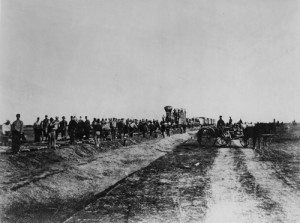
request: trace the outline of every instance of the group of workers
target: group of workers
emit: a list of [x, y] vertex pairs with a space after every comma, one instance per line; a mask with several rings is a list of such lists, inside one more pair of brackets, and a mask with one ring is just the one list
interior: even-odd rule
[[[158, 137], [159, 133], [163, 137], [171, 135], [171, 129], [179, 128], [181, 133], [186, 132], [186, 127], [191, 127], [192, 123], [191, 120], [186, 119], [186, 122], [179, 124], [174, 121], [167, 120], [163, 117], [162, 121], [144, 119], [140, 120], [136, 119], [119, 119], [115, 118], [107, 119], [100, 119], [94, 118], [91, 123], [87, 116], [83, 119], [81, 117], [71, 116], [68, 123], [63, 115], [60, 121], [58, 117], [53, 118], [46, 115], [42, 121], [39, 116], [33, 124], [34, 138], [34, 142], [38, 142], [47, 141], [50, 148], [55, 148], [58, 137], [62, 140], [70, 139], [70, 143], [73, 144], [77, 141], [88, 140], [92, 137], [97, 147], [100, 147], [100, 141], [121, 139], [127, 136], [132, 138], [135, 133], [146, 137], [146, 133], [151, 137]], [[12, 141], [12, 153], [19, 153], [22, 136], [25, 140], [24, 133], [24, 127], [23, 123], [20, 119], [20, 114], [16, 114], [16, 119], [12, 124], [8, 121], [2, 125], [3, 135], [9, 136], [10, 134]]]
[[217, 128], [219, 129], [223, 129], [224, 127], [228, 127], [237, 126], [241, 128], [247, 126], [245, 125], [250, 126], [252, 125], [252, 123], [242, 123], [244, 122], [240, 119], [237, 123], [233, 123], [232, 119], [230, 116], [228, 121], [226, 124], [222, 118], [222, 116], [219, 116], [219, 119], [217, 123]]
[[20, 145], [21, 143], [21, 139], [24, 138], [23, 132], [24, 128], [23, 122], [20, 119], [20, 114], [17, 114], [16, 116], [16, 120], [11, 124], [9, 120], [6, 121], [2, 126], [2, 132], [3, 136], [2, 138], [4, 145], [8, 145], [8, 141], [9, 137], [11, 137], [12, 143], [11, 142], [12, 149], [12, 153], [14, 153], [14, 154], [19, 152]]

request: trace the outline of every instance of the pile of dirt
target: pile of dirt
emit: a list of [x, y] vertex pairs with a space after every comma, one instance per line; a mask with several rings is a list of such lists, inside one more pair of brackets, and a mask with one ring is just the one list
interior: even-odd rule
[[[2, 154], [0, 156], [0, 166], [2, 169], [0, 176], [0, 214], [2, 222], [60, 222], [90, 202], [100, 193], [125, 177], [138, 170], [149, 165], [153, 161], [170, 151], [177, 145], [192, 137], [188, 134], [178, 134], [168, 138], [149, 140], [137, 145], [122, 147], [114, 147], [113, 141], [111, 147], [99, 149], [89, 144], [84, 144], [69, 146], [63, 146], [55, 150], [41, 150], [33, 152], [22, 153], [17, 156]], [[136, 139], [132, 144], [138, 143]]]

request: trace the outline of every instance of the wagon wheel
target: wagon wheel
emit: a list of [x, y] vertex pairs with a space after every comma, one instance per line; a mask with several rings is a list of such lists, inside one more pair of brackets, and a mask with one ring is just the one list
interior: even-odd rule
[[217, 137], [217, 138], [215, 142], [215, 146], [220, 147], [227, 145], [227, 141], [222, 137]]
[[249, 140], [245, 139], [243, 137], [239, 139], [241, 146], [245, 148], [248, 147], [249, 144]]
[[201, 129], [203, 130], [199, 130], [197, 138], [197, 140], [199, 144], [200, 145], [206, 147], [210, 147], [214, 146], [214, 145], [216, 141], [216, 137], [214, 135], [213, 131], [209, 129]]

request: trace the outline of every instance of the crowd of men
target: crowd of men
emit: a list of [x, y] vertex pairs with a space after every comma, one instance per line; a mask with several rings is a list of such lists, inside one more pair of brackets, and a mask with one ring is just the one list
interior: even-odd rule
[[[74, 144], [76, 141], [89, 140], [93, 138], [96, 146], [100, 147], [100, 141], [122, 139], [125, 137], [132, 137], [135, 133], [145, 138], [147, 134], [151, 137], [157, 138], [160, 133], [163, 137], [170, 136], [172, 129], [178, 128], [182, 134], [185, 132], [187, 127], [192, 127], [192, 121], [188, 119], [183, 123], [179, 124], [175, 121], [170, 120], [166, 121], [164, 116], [161, 121], [144, 119], [140, 120], [136, 119], [116, 119], [118, 118], [104, 119], [95, 118], [91, 122], [86, 115], [84, 119], [81, 117], [71, 116], [68, 123], [64, 115], [60, 120], [58, 116], [54, 118], [46, 116], [42, 121], [39, 116], [33, 125], [34, 137], [34, 142], [38, 142], [47, 141], [50, 148], [55, 148], [58, 139], [67, 140], [67, 136], [71, 144]], [[23, 123], [20, 119], [20, 114], [16, 114], [16, 119], [12, 124], [8, 121], [1, 126], [5, 134], [11, 134], [12, 144], [12, 152], [15, 153], [19, 152], [22, 136], [24, 139], [24, 127]]]
[[[179, 129], [181, 133], [185, 132], [187, 127], [197, 126], [195, 119], [186, 119], [185, 122], [179, 122], [175, 120], [169, 120], [163, 117], [161, 121], [157, 120], [150, 120], [144, 119], [140, 120], [136, 119], [116, 119], [118, 118], [104, 119], [94, 118], [92, 122], [88, 119], [87, 115], [83, 120], [82, 117], [71, 116], [69, 121], [69, 123], [63, 115], [60, 121], [58, 117], [50, 118], [46, 115], [42, 121], [39, 116], [33, 125], [34, 135], [34, 142], [38, 142], [47, 141], [50, 148], [56, 148], [56, 143], [58, 138], [62, 140], [70, 140], [71, 145], [78, 141], [93, 139], [96, 146], [100, 147], [100, 141], [122, 139], [126, 137], [132, 137], [136, 134], [146, 137], [146, 134], [156, 138], [160, 133], [163, 137], [170, 136], [172, 129]], [[2, 126], [2, 142], [4, 145], [8, 145], [8, 139], [11, 138], [12, 152], [17, 153], [19, 152], [21, 143], [22, 140], [26, 141], [26, 137], [24, 135], [24, 127], [23, 123], [20, 119], [20, 114], [16, 114], [16, 120], [11, 124], [8, 119]], [[226, 124], [220, 115], [216, 128], [221, 130], [227, 127], [235, 127], [238, 129], [248, 130], [243, 134], [250, 135], [245, 133], [250, 129], [255, 129], [251, 132], [271, 132], [264, 129], [274, 129], [275, 122], [266, 124], [262, 123], [256, 123], [255, 125], [251, 123], [245, 123], [241, 120], [234, 124], [230, 116]], [[295, 125], [295, 121], [291, 124]], [[278, 126], [279, 122], [275, 124]]]

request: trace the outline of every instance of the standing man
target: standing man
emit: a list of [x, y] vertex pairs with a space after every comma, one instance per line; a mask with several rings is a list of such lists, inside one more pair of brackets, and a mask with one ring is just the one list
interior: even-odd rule
[[117, 123], [118, 135], [119, 138], [121, 139], [122, 138], [124, 126], [123, 119], [119, 119]]
[[16, 117], [17, 118], [13, 123], [11, 127], [12, 131], [12, 150], [13, 154], [15, 154], [19, 152], [20, 148], [21, 140], [21, 136], [23, 133], [23, 123], [20, 119], [20, 114], [17, 114]]
[[183, 131], [183, 133], [186, 133], [186, 129], [188, 125], [188, 121], [186, 120], [184, 120], [182, 125]]
[[94, 138], [96, 134], [96, 132], [97, 120], [98, 119], [94, 118], [91, 126], [92, 128], [92, 134]]
[[77, 127], [77, 122], [76, 122], [74, 117], [72, 116], [71, 115], [71, 120], [70, 120], [68, 128], [68, 132], [70, 137], [70, 143], [73, 144], [74, 144], [75, 139], [75, 135]]
[[67, 125], [67, 121], [65, 120], [65, 116], [62, 116], [62, 120], [59, 124], [59, 129], [61, 134], [61, 138], [64, 140], [66, 139]]
[[60, 117], [56, 116], [54, 122], [53, 120], [54, 125], [55, 135], [55, 140], [54, 144], [56, 147], [56, 142], [58, 138], [59, 130], [60, 132], [59, 127], [59, 122], [60, 124], [59, 118]]
[[38, 116], [37, 119], [33, 126], [34, 132], [34, 142], [40, 142], [41, 138], [42, 131], [41, 126], [40, 118]]
[[232, 124], [232, 118], [230, 116], [229, 119], [228, 125], [231, 126]]
[[84, 131], [85, 139], [88, 140], [90, 136], [90, 134], [91, 126], [90, 121], [89, 121], [87, 116], [85, 116], [85, 120], [84, 125], [85, 123]]
[[81, 115], [80, 117], [77, 124], [77, 138], [80, 140], [82, 140], [84, 135], [85, 125], [84, 120], [83, 122]]
[[170, 131], [172, 126], [171, 122], [166, 122], [166, 133], [169, 138], [170, 136]]
[[219, 132], [223, 134], [224, 129], [225, 125], [225, 123], [222, 118], [222, 116], [219, 116], [219, 119], [217, 123], [217, 127], [219, 131]]
[[155, 131], [154, 127], [155, 129], [154, 125], [155, 124], [151, 122], [153, 121], [149, 121], [148, 128], [149, 126], [150, 137], [154, 136], [153, 135], [153, 132]]
[[219, 119], [217, 123], [217, 127], [219, 128], [223, 128], [225, 126], [225, 122], [223, 121], [222, 116], [219, 116]]
[[100, 119], [99, 119], [95, 121], [95, 118], [93, 122], [93, 126], [94, 136], [95, 145], [98, 149], [100, 146], [101, 135], [102, 127], [100, 121]]
[[111, 132], [112, 140], [115, 140], [116, 139], [116, 135], [117, 123], [116, 118], [113, 118], [110, 124]]
[[48, 140], [48, 130], [49, 120], [47, 115], [45, 115], [45, 118], [42, 122], [42, 127], [43, 135], [43, 139], [45, 136], [45, 140]]
[[56, 136], [56, 132], [55, 125], [56, 127], [55, 120], [51, 117], [49, 122], [48, 129], [48, 147], [50, 148], [54, 148], [55, 150]]

